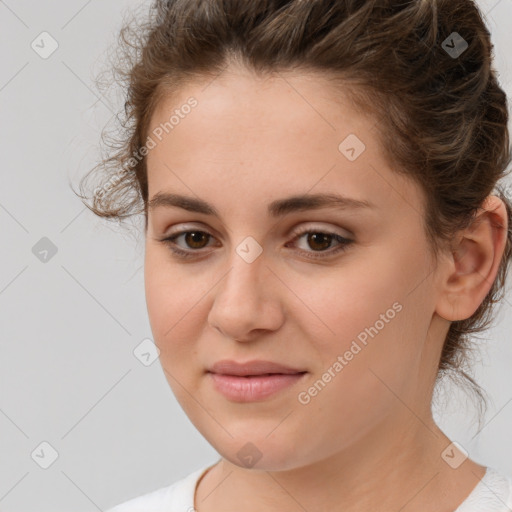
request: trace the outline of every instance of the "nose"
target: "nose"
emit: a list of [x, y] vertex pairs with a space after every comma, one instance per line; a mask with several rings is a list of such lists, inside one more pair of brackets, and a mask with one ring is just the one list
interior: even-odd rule
[[250, 341], [259, 336], [264, 332], [278, 329], [283, 321], [283, 309], [281, 301], [284, 296], [283, 284], [261, 255], [254, 261], [249, 264], [234, 251], [229, 267], [220, 281], [212, 290], [213, 302], [208, 317], [209, 325], [222, 333], [225, 337], [240, 341]]

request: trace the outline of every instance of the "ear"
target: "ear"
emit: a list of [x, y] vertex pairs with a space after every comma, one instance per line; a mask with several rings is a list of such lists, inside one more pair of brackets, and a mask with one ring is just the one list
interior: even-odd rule
[[451, 253], [443, 264], [446, 268], [442, 273], [436, 311], [442, 318], [451, 321], [463, 320], [469, 318], [478, 308], [494, 283], [507, 242], [508, 220], [506, 205], [499, 197], [491, 195], [485, 199], [475, 219], [469, 227], [459, 233], [452, 246]]

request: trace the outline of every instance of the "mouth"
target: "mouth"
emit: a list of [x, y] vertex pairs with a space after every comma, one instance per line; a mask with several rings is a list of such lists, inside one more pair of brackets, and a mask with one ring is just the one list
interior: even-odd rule
[[208, 371], [207, 373], [215, 374], [218, 375], [231, 377], [244, 378], [248, 379], [260, 377], [276, 376], [283, 375], [301, 375], [307, 373], [306, 371], [301, 372], [287, 373], [264, 373], [256, 374], [240, 375], [236, 374], [222, 373], [210, 372]]
[[206, 370], [210, 373], [233, 376], [246, 377], [281, 375], [302, 374], [307, 372], [302, 368], [290, 367], [276, 362], [261, 360], [255, 360], [244, 362], [239, 362], [232, 360], [222, 360], [215, 363]]
[[292, 373], [262, 373], [255, 375], [236, 375], [222, 374], [211, 372], [206, 372], [212, 382], [214, 389], [230, 401], [235, 402], [255, 402], [262, 401], [276, 395], [300, 381], [309, 372], [304, 371]]

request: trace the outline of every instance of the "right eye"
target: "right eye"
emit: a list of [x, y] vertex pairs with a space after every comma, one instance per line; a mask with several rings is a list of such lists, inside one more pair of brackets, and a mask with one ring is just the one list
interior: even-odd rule
[[[188, 231], [181, 231], [174, 234], [162, 240], [161, 241], [167, 245], [172, 252], [176, 255], [181, 258], [188, 258], [193, 256], [193, 252], [198, 252], [196, 251], [188, 251], [180, 249], [175, 242], [179, 237], [186, 235], [185, 239], [186, 243], [193, 247], [197, 249], [196, 244], [201, 245], [201, 241], [208, 237], [214, 236], [204, 231], [196, 230], [190, 230]], [[199, 247], [201, 250], [204, 246]]]

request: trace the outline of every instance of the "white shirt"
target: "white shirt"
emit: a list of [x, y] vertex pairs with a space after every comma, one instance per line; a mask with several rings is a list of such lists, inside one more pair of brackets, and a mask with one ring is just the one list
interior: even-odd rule
[[[199, 480], [207, 470], [217, 463], [201, 467], [173, 484], [142, 495], [121, 503], [105, 512], [195, 512], [194, 505], [194, 497], [197, 484]], [[512, 477], [504, 476], [492, 467], [488, 467], [483, 477], [464, 501], [454, 512], [512, 512]]]

